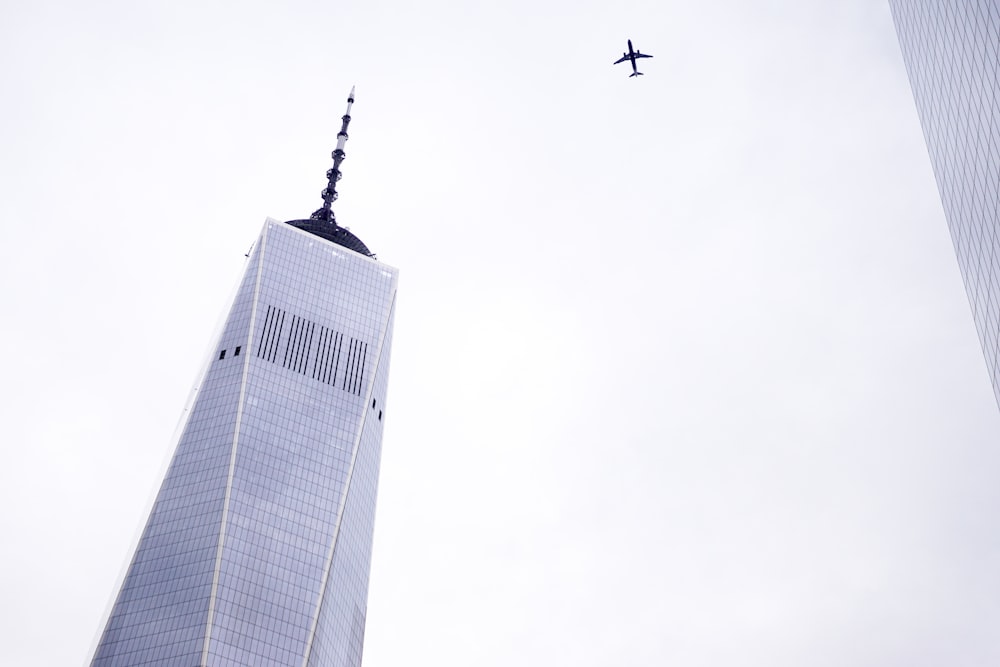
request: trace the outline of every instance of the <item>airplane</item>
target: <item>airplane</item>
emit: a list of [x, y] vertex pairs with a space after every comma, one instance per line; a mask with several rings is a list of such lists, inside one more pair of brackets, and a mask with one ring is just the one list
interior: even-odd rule
[[639, 51], [633, 51], [631, 40], [628, 40], [628, 53], [623, 52], [623, 56], [612, 64], [618, 64], [627, 61], [631, 61], [633, 73], [629, 75], [629, 78], [643, 75], [643, 73], [638, 71], [636, 65], [636, 58], [650, 58], [654, 56], [643, 54]]

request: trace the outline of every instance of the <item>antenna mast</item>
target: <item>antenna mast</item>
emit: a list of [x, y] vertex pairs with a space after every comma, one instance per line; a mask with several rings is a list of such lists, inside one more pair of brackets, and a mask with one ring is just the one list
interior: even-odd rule
[[343, 149], [348, 137], [347, 130], [351, 118], [350, 114], [354, 98], [355, 88], [353, 85], [347, 101], [346, 113], [342, 118], [342, 127], [337, 136], [337, 144], [335, 149], [332, 153], [333, 167], [327, 171], [328, 184], [321, 194], [324, 201], [323, 207], [312, 213], [310, 217], [313, 220], [322, 221], [336, 226], [335, 216], [331, 208], [332, 203], [337, 200], [336, 184], [342, 176], [340, 166], [346, 155]]

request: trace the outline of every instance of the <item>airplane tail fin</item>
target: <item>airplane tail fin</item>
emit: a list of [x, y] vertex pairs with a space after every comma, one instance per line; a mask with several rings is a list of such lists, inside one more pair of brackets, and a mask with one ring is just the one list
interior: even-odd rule
[[643, 73], [641, 72], [635, 72], [631, 74], [630, 73], [629, 78], [643, 75]]

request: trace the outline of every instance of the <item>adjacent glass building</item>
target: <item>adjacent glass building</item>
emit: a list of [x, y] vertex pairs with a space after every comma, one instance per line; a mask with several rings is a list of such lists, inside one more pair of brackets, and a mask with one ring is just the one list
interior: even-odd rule
[[1000, 197], [1000, 84], [997, 79], [1000, 48], [1000, 0], [890, 0], [891, 10], [944, 209], [997, 400], [1000, 402], [1000, 219], [997, 202]]
[[94, 667], [360, 666], [365, 623], [369, 568], [397, 278], [396, 270], [375, 260], [357, 237], [335, 224], [329, 207], [343, 154], [340, 140], [325, 204], [311, 219], [285, 223], [269, 219], [255, 244], [211, 361], [201, 379], [167, 473], [91, 662]]

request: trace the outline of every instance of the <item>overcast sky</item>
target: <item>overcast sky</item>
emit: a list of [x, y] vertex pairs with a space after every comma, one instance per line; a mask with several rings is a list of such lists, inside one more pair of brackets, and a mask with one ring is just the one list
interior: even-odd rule
[[[365, 667], [682, 665], [716, 667], [988, 665], [1000, 663], [1000, 421], [931, 172], [887, 4], [881, 0], [722, 0], [706, 3], [513, 0], [496, 4], [370, 0], [366, 2], [40, 1], [0, 5], [0, 196], [4, 437], [0, 454], [0, 665], [84, 665], [170, 453], [174, 427], [264, 217], [299, 219], [317, 208], [348, 91], [357, 84], [337, 217], [400, 274], [365, 651]], [[638, 79], [618, 59], [628, 40], [651, 55]]]

